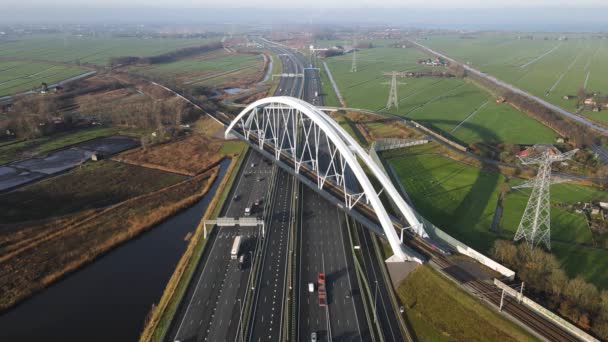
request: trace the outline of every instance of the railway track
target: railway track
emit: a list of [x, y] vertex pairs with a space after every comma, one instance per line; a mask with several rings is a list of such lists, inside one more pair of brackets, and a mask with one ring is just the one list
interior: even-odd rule
[[[519, 303], [511, 297], [505, 295], [503, 306], [503, 310], [549, 341], [579, 341], [577, 338], [550, 322], [534, 311]], [[463, 275], [471, 277], [466, 271], [460, 268], [450, 260], [419, 239], [414, 237], [413, 245], [430, 257], [430, 262], [434, 263], [441, 269], [454, 268], [463, 273]], [[474, 279], [463, 284], [473, 290], [478, 296], [499, 307], [501, 299], [500, 289], [486, 282]]]
[[[477, 280], [466, 271], [437, 251], [425, 241], [408, 232], [409, 239], [404, 242], [420, 252], [441, 269], [450, 268], [454, 274], [459, 274], [464, 278], [473, 279], [465, 283], [473, 292], [493, 305], [499, 306], [501, 298], [500, 290], [492, 284]], [[550, 341], [578, 341], [578, 339], [529, 308], [505, 295], [503, 310], [542, 337]], [[356, 206], [359, 212], [372, 222], [378, 222], [372, 207], [360, 201]], [[325, 190], [340, 198], [344, 198], [343, 189], [327, 181]], [[300, 167], [300, 173], [307, 178], [316, 182], [316, 174], [303, 163]], [[294, 168], [294, 161], [286, 152], [280, 151], [281, 161]], [[274, 156], [275, 147], [265, 142], [262, 149]], [[393, 225], [398, 232], [405, 227], [402, 223], [393, 218]], [[252, 134], [253, 146], [259, 147], [259, 140]], [[229, 117], [215, 117], [227, 125]], [[238, 134], [242, 135], [242, 129], [234, 127]]]

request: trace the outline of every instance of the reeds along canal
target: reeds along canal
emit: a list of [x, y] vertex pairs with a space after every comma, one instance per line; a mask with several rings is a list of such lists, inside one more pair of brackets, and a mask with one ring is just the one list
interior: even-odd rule
[[135, 239], [118, 247], [94, 262], [35, 295], [0, 316], [0, 341], [137, 341], [146, 316], [154, 303], [160, 299], [165, 286], [187, 245], [184, 238], [188, 233], [194, 231], [213, 197], [231, 161], [225, 158], [220, 164], [220, 170], [217, 177], [207, 193], [193, 206], [172, 217]]

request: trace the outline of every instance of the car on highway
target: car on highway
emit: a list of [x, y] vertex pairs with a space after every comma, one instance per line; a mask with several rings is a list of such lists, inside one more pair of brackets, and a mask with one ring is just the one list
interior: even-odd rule
[[259, 182], [263, 180], [265, 178], [261, 177], [258, 177], [256, 180]]
[[240, 197], [239, 194], [235, 194], [233, 197], [234, 202], [235, 201], [238, 201]]
[[313, 282], [309, 282], [311, 283], [308, 283], [308, 289], [310, 293], [314, 293], [315, 287]]
[[260, 199], [256, 199], [254, 203], [255, 206], [259, 206], [261, 202], [261, 200]]
[[238, 267], [240, 270], [244, 270], [247, 261], [246, 256], [248, 254], [243, 254], [239, 257], [238, 262]]
[[244, 212], [244, 216], [250, 216], [251, 214], [251, 209], [250, 207], [246, 207]]
[[312, 332], [311, 335], [311, 342], [316, 342], [318, 341], [317, 337], [317, 333], [316, 332]]

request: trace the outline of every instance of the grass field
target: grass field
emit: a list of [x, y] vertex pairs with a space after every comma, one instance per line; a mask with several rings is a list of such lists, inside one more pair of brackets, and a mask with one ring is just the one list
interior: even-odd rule
[[190, 85], [219, 86], [242, 80], [261, 79], [264, 66], [262, 55], [248, 54], [229, 54], [222, 50], [208, 53], [196, 57], [169, 63], [138, 67], [135, 67], [130, 70], [146, 75], [150, 75], [174, 80], [182, 84]]
[[31, 35], [15, 41], [8, 41], [0, 43], [0, 58], [29, 59], [62, 62], [73, 62], [90, 63], [100, 65], [107, 65], [111, 57], [126, 56], [152, 56], [187, 47], [204, 45], [210, 42], [220, 40], [215, 38], [185, 38], [181, 39], [173, 38], [126, 38], [107, 36], [92, 37], [58, 34]]
[[[527, 144], [554, 141], [555, 134], [549, 129], [524, 114], [505, 104], [496, 104], [492, 96], [474, 85], [457, 78], [415, 78], [402, 79], [398, 89], [399, 107], [385, 110], [389, 89], [387, 84], [389, 77], [383, 76], [383, 72], [394, 70], [401, 71], [419, 71], [428, 68], [415, 63], [419, 59], [428, 57], [417, 49], [397, 49], [380, 48], [361, 51], [358, 56], [358, 73], [350, 73], [351, 56], [339, 56], [328, 59], [327, 63], [348, 107], [362, 108], [385, 112], [420, 121], [433, 127], [445, 135], [464, 143], [484, 142], [489, 143], [518, 143]], [[328, 93], [332, 91], [330, 84], [324, 80], [324, 92]]]
[[176, 183], [185, 179], [185, 177], [151, 169], [116, 162], [107, 160], [94, 163], [88, 163], [65, 174], [28, 186], [16, 191], [0, 195], [0, 222], [7, 223], [43, 219], [64, 215], [84, 210], [105, 207], [145, 193], [152, 192]]
[[439, 274], [428, 265], [422, 265], [415, 270], [398, 286], [397, 295], [405, 308], [407, 317], [414, 329], [419, 341], [534, 341], [534, 338], [513, 323], [487, 307]]
[[[563, 95], [576, 95], [579, 87], [586, 86], [588, 92], [600, 92], [605, 95], [608, 93], [608, 67], [604, 61], [608, 58], [608, 41], [594, 38], [590, 35], [569, 35], [567, 41], [558, 41], [553, 34], [549, 40], [544, 40], [545, 34], [534, 34], [534, 40], [518, 40], [516, 34], [480, 34], [471, 39], [462, 39], [458, 36], [433, 36], [421, 43], [469, 64], [474, 67], [515, 85], [568, 110], [574, 111], [576, 107], [576, 100], [564, 100]], [[598, 120], [608, 121], [604, 112]]]
[[66, 79], [88, 72], [88, 69], [72, 66], [59, 65], [41, 62], [9, 61], [0, 61], [0, 96], [8, 95], [39, 88], [43, 81], [49, 85], [54, 84], [62, 80]]
[[[490, 229], [500, 190], [506, 179], [496, 172], [481, 170], [452, 160], [435, 153], [433, 143], [404, 150], [392, 152], [386, 155], [412, 200], [418, 212], [445, 231], [483, 253], [488, 253], [495, 239], [500, 237], [509, 239], [514, 236], [528, 199], [529, 190], [515, 190], [506, 195], [503, 204], [503, 214], [499, 225], [501, 235], [491, 232]], [[591, 244], [591, 235], [581, 214], [572, 213], [555, 206], [560, 203], [574, 203], [579, 201], [608, 200], [608, 194], [590, 187], [566, 184], [552, 185], [551, 231], [554, 248], [553, 252], [566, 269], [571, 277], [580, 274], [598, 286], [608, 289], [608, 274], [602, 271], [608, 266], [608, 250], [598, 250], [576, 245], [580, 243]]]

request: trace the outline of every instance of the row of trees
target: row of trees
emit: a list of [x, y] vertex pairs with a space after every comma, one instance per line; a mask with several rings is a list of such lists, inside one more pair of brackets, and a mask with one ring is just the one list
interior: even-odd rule
[[580, 123], [567, 119], [541, 104], [531, 99], [520, 94], [505, 90], [503, 94], [504, 99], [526, 113], [542, 123], [558, 132], [562, 135], [568, 137], [571, 142], [578, 146], [588, 146], [594, 144], [595, 136], [589, 133], [588, 129]]
[[214, 42], [205, 45], [180, 49], [155, 56], [144, 57], [126, 56], [114, 57], [110, 58], [109, 64], [113, 67], [137, 64], [150, 64], [169, 63], [181, 59], [194, 56], [206, 52], [222, 48], [222, 42]]
[[570, 280], [553, 255], [539, 248], [533, 248], [525, 244], [514, 245], [511, 241], [497, 240], [492, 249], [492, 254], [495, 259], [509, 267], [516, 270], [519, 278], [525, 282], [529, 294], [532, 290], [532, 296], [553, 310], [557, 310], [561, 315], [585, 330], [591, 331], [602, 339], [608, 339], [608, 290], [599, 291], [594, 285], [587, 282], [580, 276]]

